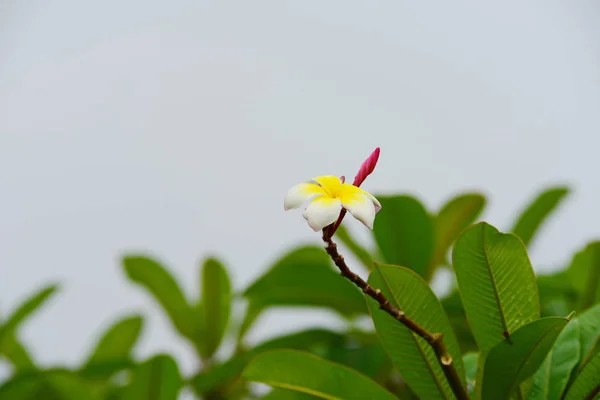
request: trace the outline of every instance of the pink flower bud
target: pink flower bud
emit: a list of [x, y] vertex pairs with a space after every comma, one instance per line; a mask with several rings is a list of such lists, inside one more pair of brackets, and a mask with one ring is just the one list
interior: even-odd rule
[[359, 187], [364, 181], [374, 170], [378, 160], [380, 153], [380, 149], [378, 146], [371, 154], [362, 164], [357, 175], [356, 175], [354, 180], [353, 185]]

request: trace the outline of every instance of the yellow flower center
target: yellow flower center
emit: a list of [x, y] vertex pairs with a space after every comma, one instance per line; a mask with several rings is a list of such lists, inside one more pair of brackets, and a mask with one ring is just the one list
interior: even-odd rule
[[342, 190], [343, 185], [338, 177], [334, 176], [322, 176], [315, 179], [319, 184], [322, 188], [326, 194], [328, 196], [332, 198], [339, 198]]

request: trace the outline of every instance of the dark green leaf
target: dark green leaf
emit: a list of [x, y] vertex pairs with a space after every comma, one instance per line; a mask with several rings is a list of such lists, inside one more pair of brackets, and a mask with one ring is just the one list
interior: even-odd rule
[[577, 376], [573, 384], [569, 388], [565, 397], [565, 400], [595, 399], [597, 394], [600, 393], [600, 351], [595, 353], [595, 354], [584, 367], [582, 371]]
[[561, 271], [547, 275], [537, 275], [537, 282], [539, 290], [542, 316], [547, 316], [566, 315], [575, 309], [579, 298], [579, 293], [572, 281], [569, 277], [567, 271]]
[[471, 398], [475, 398], [475, 391], [474, 393], [476, 382], [477, 370], [479, 357], [479, 353], [471, 352], [464, 354], [463, 362], [466, 374], [467, 389]]
[[45, 399], [60, 400], [100, 400], [99, 395], [89, 383], [81, 378], [71, 371], [63, 369], [53, 369], [44, 371], [30, 371], [19, 374], [11, 378], [0, 386], [0, 399], [31, 400]]
[[490, 350], [485, 361], [482, 391], [482, 398], [508, 399], [521, 383], [533, 375], [540, 367], [553, 346], [560, 333], [568, 322], [568, 319], [559, 317], [546, 317], [527, 324], [520, 328], [511, 335], [510, 340], [504, 340]]
[[275, 387], [293, 390], [331, 400], [337, 399], [344, 400], [385, 399], [396, 400], [394, 396], [369, 378], [356, 371], [342, 365], [325, 360], [308, 353], [295, 350], [273, 350], [261, 354], [254, 358], [244, 369], [243, 376], [250, 381], [263, 383]]
[[[423, 399], [452, 398], [452, 391], [436, 356], [432, 348], [427, 342], [380, 309], [375, 301], [369, 298], [368, 303], [376, 329], [388, 354], [413, 392]], [[415, 272], [407, 268], [388, 265], [382, 265], [375, 263], [375, 269], [369, 277], [368, 283], [373, 287], [381, 290], [393, 305], [402, 311], [411, 319], [426, 330], [443, 334], [443, 339], [461, 377], [465, 376], [459, 345], [441, 304], [426, 282]]]
[[286, 335], [269, 340], [255, 347], [249, 351], [236, 355], [225, 363], [218, 365], [207, 371], [193, 378], [192, 383], [197, 393], [201, 394], [209, 392], [214, 390], [218, 387], [226, 386], [228, 382], [235, 379], [242, 371], [245, 366], [252, 358], [261, 353], [269, 350], [285, 348], [304, 350], [309, 350], [316, 353], [319, 347], [328, 349], [343, 340], [343, 336], [341, 334], [322, 329], [310, 329], [289, 335]]
[[434, 249], [434, 229], [432, 220], [424, 206], [415, 198], [408, 196], [379, 196], [378, 199], [382, 206], [374, 225], [373, 234], [378, 247], [387, 263], [407, 267], [426, 277], [428, 269]]
[[501, 233], [494, 227], [486, 223], [479, 223], [464, 231], [456, 243], [453, 254], [453, 265], [466, 315], [480, 350], [485, 353], [504, 339], [505, 335], [510, 335], [522, 326], [539, 318], [540, 308], [535, 276], [523, 243], [514, 235]]
[[159, 303], [170, 318], [173, 324], [179, 332], [185, 337], [193, 339], [195, 335], [193, 312], [180, 287], [171, 274], [161, 265], [157, 262], [149, 258], [142, 256], [126, 256], [123, 260], [124, 269], [129, 278], [134, 282], [144, 287]]
[[[131, 352], [139, 337], [143, 324], [143, 318], [137, 315], [124, 318], [113, 325], [107, 330], [99, 340], [95, 348], [81, 369], [82, 376], [95, 379], [107, 379], [125, 366], [129, 365], [131, 357]], [[105, 367], [112, 364], [115, 369]], [[97, 368], [98, 364], [104, 368]]]
[[202, 270], [202, 299], [204, 322], [203, 337], [198, 345], [200, 349], [203, 349], [203, 357], [210, 358], [218, 348], [225, 333], [229, 319], [231, 304], [231, 283], [226, 269], [221, 262], [213, 258], [210, 258], [205, 260]]
[[459, 342], [462, 353], [473, 352], [479, 351], [468, 323], [461, 299], [458, 291], [453, 291], [451, 294], [442, 300], [442, 304], [448, 317]]
[[161, 354], [153, 357], [135, 368], [132, 373], [132, 380], [123, 392], [123, 400], [137, 400], [141, 399], [164, 400], [172, 400], [177, 399], [178, 394], [182, 387], [183, 383], [178, 367], [174, 359], [170, 356]]
[[536, 233], [553, 210], [556, 208], [569, 192], [569, 189], [565, 187], [556, 187], [544, 191], [521, 213], [511, 231], [522, 239], [526, 246], [530, 244]]
[[530, 393], [528, 399], [533, 400], [559, 400], [568, 384], [572, 371], [577, 364], [580, 357], [579, 334], [579, 322], [573, 319], [563, 330], [545, 359], [543, 364], [535, 374], [533, 380], [533, 385]]
[[377, 381], [388, 377], [393, 367], [393, 366], [377, 335], [369, 333], [352, 332], [340, 337], [337, 342], [333, 342], [322, 351], [315, 351], [314, 354], [334, 362], [345, 365], [372, 378]]
[[42, 289], [29, 298], [14, 311], [3, 323], [0, 329], [0, 343], [4, 335], [14, 332], [21, 323], [32, 314], [56, 292], [58, 288], [58, 284], [53, 284]]
[[480, 215], [485, 206], [486, 200], [483, 195], [475, 193], [467, 193], [453, 198], [442, 207], [434, 219], [435, 235], [436, 243], [435, 248], [429, 269], [428, 276], [432, 276], [436, 267], [443, 263], [450, 248], [456, 240], [461, 232], [474, 222], [476, 218]]
[[349, 249], [366, 268], [370, 271], [373, 267], [373, 262], [372, 257], [369, 251], [367, 250], [354, 240], [344, 225], [340, 225], [335, 233], [335, 237]]
[[266, 395], [261, 398], [263, 400], [310, 400], [319, 399], [319, 397], [304, 393], [296, 391], [283, 389], [279, 388], [275, 388]]
[[[297, 249], [289, 253], [281, 259], [264, 275], [255, 282], [244, 292], [244, 296], [249, 300], [249, 308], [252, 312], [251, 323], [263, 309], [274, 306], [301, 306], [324, 307], [332, 309], [344, 316], [350, 317], [366, 313], [366, 307], [362, 294], [352, 283], [341, 277], [339, 273], [333, 270], [331, 261], [323, 248], [310, 246]], [[244, 332], [249, 328], [250, 323], [244, 322]]]

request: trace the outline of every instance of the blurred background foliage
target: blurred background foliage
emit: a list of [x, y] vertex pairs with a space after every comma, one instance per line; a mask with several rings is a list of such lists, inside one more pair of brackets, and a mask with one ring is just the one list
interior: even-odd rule
[[[42, 287], [14, 310], [3, 310], [0, 328], [0, 354], [11, 366], [10, 376], [0, 384], [0, 399], [152, 399], [161, 400], [181, 398], [224, 399], [262, 398], [277, 399], [312, 398], [307, 394], [299, 394], [279, 389], [267, 390], [248, 383], [241, 375], [248, 362], [266, 350], [281, 349], [303, 350], [359, 371], [401, 398], [415, 398], [385, 351], [373, 328], [366, 301], [359, 290], [340, 276], [320, 244], [289, 249], [265, 269], [265, 273], [245, 288], [232, 288], [227, 267], [217, 258], [206, 258], [198, 267], [199, 298], [188, 298], [169, 268], [163, 262], [144, 254], [128, 254], [121, 258], [124, 275], [132, 284], [132, 290], [144, 291], [198, 358], [197, 371], [187, 377], [182, 374], [174, 357], [168, 354], [156, 354], [143, 360], [135, 356], [136, 344], [144, 333], [144, 315], [124, 315], [117, 317], [95, 342], [90, 341], [88, 353], [79, 365], [41, 366], [20, 338], [19, 327], [28, 319], [43, 311], [43, 306], [61, 287], [57, 284]], [[377, 196], [383, 206], [372, 233], [376, 248], [367, 248], [342, 225], [334, 238], [342, 246], [342, 254], [351, 255], [359, 264], [350, 267], [365, 277], [372, 269], [373, 261], [409, 267], [429, 283], [442, 271], [450, 269], [451, 249], [459, 234], [476, 221], [486, 206], [486, 199], [481, 193], [463, 193], [450, 199], [438, 210], [430, 210], [416, 198], [408, 195]], [[543, 316], [566, 316], [572, 311], [579, 313], [600, 301], [600, 242], [583, 243], [570, 262], [550, 273], [536, 275]], [[245, 336], [262, 313], [272, 307], [288, 307], [290, 313], [299, 308], [326, 308], [338, 314], [345, 323], [345, 329], [336, 330], [313, 328], [287, 334], [253, 345], [246, 343]], [[547, 218], [556, 210], [569, 193], [566, 187], [553, 187], [542, 191], [518, 214], [510, 231], [518, 235], [527, 247], [533, 243]], [[448, 279], [440, 297], [463, 354], [467, 377], [474, 377], [477, 346], [467, 320], [453, 274], [447, 273]], [[231, 312], [239, 304], [246, 307], [241, 318]], [[597, 344], [600, 336], [599, 328], [588, 336]]]

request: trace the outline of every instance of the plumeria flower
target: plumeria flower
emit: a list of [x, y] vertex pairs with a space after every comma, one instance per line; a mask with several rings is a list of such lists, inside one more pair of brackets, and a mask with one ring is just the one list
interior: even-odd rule
[[381, 208], [379, 201], [373, 196], [357, 186], [348, 183], [336, 176], [318, 176], [311, 181], [293, 186], [288, 192], [284, 200], [284, 210], [297, 209], [309, 202], [303, 213], [304, 217], [312, 229], [317, 232], [337, 221], [343, 210], [347, 210], [357, 219], [372, 230], [375, 216]]

